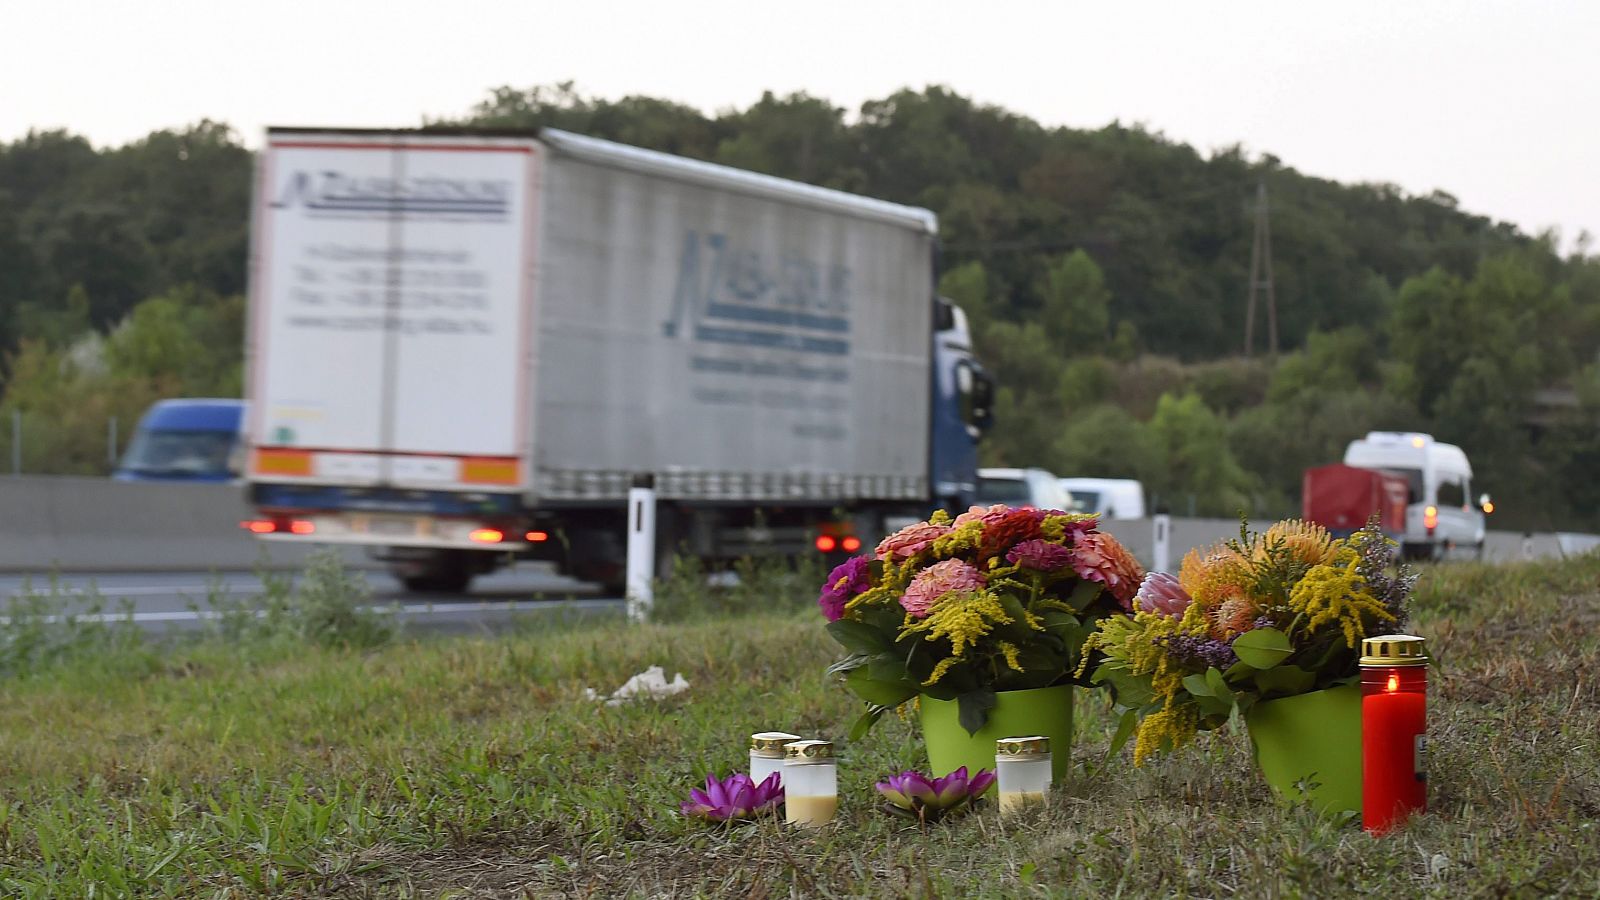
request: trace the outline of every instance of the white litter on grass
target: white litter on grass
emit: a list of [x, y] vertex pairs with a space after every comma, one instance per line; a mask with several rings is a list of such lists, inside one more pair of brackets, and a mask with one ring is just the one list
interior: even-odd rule
[[[639, 698], [656, 699], [677, 694], [689, 689], [690, 685], [681, 673], [676, 673], [670, 683], [665, 676], [664, 669], [660, 666], [652, 666], [633, 676], [607, 698], [604, 702], [606, 706], [618, 706], [625, 702]], [[592, 688], [585, 688], [586, 695], [589, 700], [600, 700], [600, 695]]]

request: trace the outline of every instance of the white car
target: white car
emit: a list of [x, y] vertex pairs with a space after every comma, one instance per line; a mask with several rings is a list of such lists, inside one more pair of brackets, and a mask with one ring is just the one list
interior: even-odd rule
[[1472, 468], [1464, 452], [1457, 446], [1436, 441], [1428, 434], [1403, 432], [1372, 432], [1348, 445], [1343, 462], [1350, 466], [1383, 471], [1406, 479], [1408, 490], [1406, 524], [1401, 551], [1410, 558], [1437, 558], [1449, 550], [1460, 548], [1482, 554], [1486, 528], [1485, 511], [1493, 508], [1486, 493], [1473, 502], [1471, 490]]
[[1092, 513], [1107, 519], [1141, 519], [1145, 517], [1145, 494], [1141, 481], [1129, 479], [1087, 478], [1059, 478], [1058, 485], [1071, 499], [1073, 512]]
[[979, 468], [976, 504], [986, 506], [998, 503], [1016, 507], [1026, 506], [1042, 509], [1056, 509], [1065, 511], [1071, 509], [1071, 500], [1059, 486], [1059, 479], [1048, 471], [1037, 468]]

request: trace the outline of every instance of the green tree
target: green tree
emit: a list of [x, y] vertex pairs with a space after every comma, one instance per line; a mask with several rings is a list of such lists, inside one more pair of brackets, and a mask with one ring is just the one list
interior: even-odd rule
[[1040, 293], [1043, 300], [1043, 320], [1052, 337], [1064, 347], [1079, 352], [1101, 352], [1108, 342], [1110, 297], [1102, 271], [1087, 253], [1080, 249], [1059, 258], [1048, 267]]
[[1227, 517], [1252, 510], [1253, 479], [1239, 466], [1228, 444], [1226, 422], [1207, 407], [1197, 394], [1188, 393], [1181, 396], [1166, 394], [1160, 398], [1149, 426], [1163, 454], [1165, 465], [1160, 475], [1147, 483], [1147, 488], [1169, 502], [1176, 513], [1187, 514], [1189, 498], [1193, 498], [1195, 514]]

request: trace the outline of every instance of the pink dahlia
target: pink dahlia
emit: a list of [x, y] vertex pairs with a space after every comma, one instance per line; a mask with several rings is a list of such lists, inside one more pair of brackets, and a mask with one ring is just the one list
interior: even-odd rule
[[1192, 599], [1174, 576], [1166, 573], [1153, 572], [1146, 575], [1133, 601], [1134, 611], [1149, 611], [1173, 618], [1181, 618], [1192, 603]]
[[981, 590], [985, 583], [979, 571], [964, 561], [951, 559], [927, 567], [916, 575], [899, 601], [911, 616], [924, 619], [938, 600], [951, 592], [968, 593]]
[[836, 621], [842, 617], [846, 602], [871, 588], [870, 569], [871, 557], [857, 556], [834, 568], [827, 578], [817, 602], [828, 622]]
[[1132, 602], [1144, 577], [1142, 567], [1127, 549], [1111, 536], [1102, 532], [1090, 532], [1079, 536], [1073, 551], [1073, 566], [1080, 577], [1105, 584], [1107, 591], [1117, 599], [1125, 611], [1132, 611]]
[[1004, 504], [995, 504], [988, 507], [974, 505], [970, 507], [968, 511], [957, 516], [953, 523], [953, 527], [959, 527], [971, 521], [983, 519], [990, 514], [999, 514], [1008, 511], [1009, 507]]
[[927, 548], [933, 541], [949, 532], [950, 526], [920, 522], [908, 526], [884, 539], [876, 548], [876, 556], [885, 561], [905, 560]]
[[1017, 543], [1006, 555], [1006, 559], [1013, 564], [1042, 572], [1050, 572], [1062, 568], [1072, 561], [1073, 553], [1070, 548], [1039, 539], [1034, 539]]

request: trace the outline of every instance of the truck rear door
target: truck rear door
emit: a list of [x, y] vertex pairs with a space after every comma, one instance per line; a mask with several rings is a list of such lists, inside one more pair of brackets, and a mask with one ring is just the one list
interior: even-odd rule
[[250, 474], [252, 481], [453, 490], [517, 491], [526, 483], [530, 395], [527, 335], [532, 300], [537, 144], [530, 139], [276, 131], [270, 134], [258, 178], [251, 287]]

